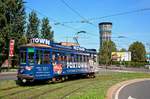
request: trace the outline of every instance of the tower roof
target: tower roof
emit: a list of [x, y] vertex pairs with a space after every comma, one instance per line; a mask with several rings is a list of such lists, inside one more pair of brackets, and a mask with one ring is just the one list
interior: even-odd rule
[[107, 24], [112, 25], [112, 23], [110, 22], [103, 22], [99, 23], [99, 25], [103, 25]]

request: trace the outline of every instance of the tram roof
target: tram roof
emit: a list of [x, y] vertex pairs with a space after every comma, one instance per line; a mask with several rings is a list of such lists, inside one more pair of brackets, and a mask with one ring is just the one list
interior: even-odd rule
[[96, 50], [94, 49], [88, 49], [78, 46], [66, 46], [55, 43], [54, 42], [51, 46], [44, 44], [30, 43], [28, 44], [22, 45], [19, 47], [32, 47], [45, 48], [57, 48], [67, 50], [81, 51], [83, 51], [89, 53], [96, 53]]
[[22, 45], [19, 47], [39, 47], [44, 48], [42, 47], [47, 48], [51, 48], [51, 46], [44, 44], [40, 44], [30, 43], [28, 44]]

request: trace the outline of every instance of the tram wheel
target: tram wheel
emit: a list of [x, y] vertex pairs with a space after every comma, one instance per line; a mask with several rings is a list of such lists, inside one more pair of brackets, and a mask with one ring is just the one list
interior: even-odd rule
[[65, 80], [68, 80], [68, 76], [65, 76]]
[[62, 77], [62, 81], [65, 81], [65, 77]]
[[52, 83], [55, 83], [56, 82], [56, 78], [52, 78]]

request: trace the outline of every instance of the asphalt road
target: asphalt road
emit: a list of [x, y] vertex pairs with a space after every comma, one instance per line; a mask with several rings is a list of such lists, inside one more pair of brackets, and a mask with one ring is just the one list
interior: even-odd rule
[[[6, 72], [2, 73], [0, 73], [0, 80], [17, 80], [17, 76], [16, 78], [17, 73], [15, 72], [10, 72], [12, 73]], [[110, 73], [116, 72], [117, 71], [105, 69], [99, 68], [96, 70], [97, 73], [101, 75], [101, 74], [105, 75], [106, 73], [106, 75]]]
[[122, 89], [120, 91], [118, 97], [118, 99], [150, 99], [150, 80], [146, 80], [146, 81], [137, 82], [126, 86]]
[[[108, 69], [102, 68], [98, 68], [97, 67], [96, 72], [99, 72], [97, 73], [101, 75], [102, 73], [102, 75], [107, 74], [105, 75], [110, 74], [114, 72], [139, 72], [139, 71], [135, 69], [131, 70], [133, 69], [128, 69], [131, 71], [129, 71], [125, 69], [120, 69], [122, 70], [118, 69], [114, 68], [116, 69]], [[4, 73], [6, 74], [0, 73], [0, 80], [16, 80], [17, 79], [16, 74], [17, 73], [6, 73], [8, 72]], [[145, 71], [144, 69], [144, 71], [140, 69], [141, 72], [146, 72], [144, 73], [150, 72], [150, 70]], [[150, 98], [149, 97], [149, 99], [150, 99]]]
[[[117, 69], [108, 69], [102, 68], [98, 68], [97, 67], [96, 72], [98, 72], [98, 74], [104, 74], [102, 75], [107, 74], [115, 72], [139, 72], [136, 70], [131, 71], [125, 70], [120, 69], [122, 70], [118, 69], [120, 70]], [[0, 80], [16, 80], [17, 79], [16, 74], [16, 72], [10, 72], [12, 73], [7, 72], [9, 73], [5, 72], [4, 73], [0, 73]], [[147, 71], [145, 72], [144, 70], [145, 74]], [[141, 71], [142, 71], [142, 70], [141, 69]], [[149, 72], [150, 72], [150, 71], [149, 70]], [[149, 99], [150, 99], [150, 98], [149, 97]]]
[[16, 74], [0, 74], [0, 80], [17, 80]]

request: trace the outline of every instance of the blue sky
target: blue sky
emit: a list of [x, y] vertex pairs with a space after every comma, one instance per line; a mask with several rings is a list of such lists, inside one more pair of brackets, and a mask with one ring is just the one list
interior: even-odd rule
[[[59, 42], [62, 41], [68, 41], [73, 42], [72, 38], [75, 34], [76, 33], [80, 31], [86, 31], [86, 34], [80, 34], [79, 37], [79, 42], [81, 46], [88, 48], [94, 48], [99, 49], [99, 32], [98, 23], [108, 21], [106, 22], [111, 22], [113, 23], [112, 32], [112, 39], [116, 44], [118, 49], [123, 48], [129, 49], [128, 48], [128, 46], [135, 41], [141, 41], [147, 48], [149, 47], [145, 44], [150, 42], [150, 10], [133, 13], [123, 15], [104, 18], [100, 19], [92, 20], [90, 21], [93, 25], [85, 23], [63, 23], [65, 22], [78, 21], [82, 21], [83, 19], [66, 6], [62, 1], [63, 0], [25, 0], [26, 2], [25, 7], [26, 5], [26, 10], [27, 14], [31, 12], [31, 8], [38, 12], [37, 13], [39, 18], [42, 19], [42, 18], [47, 16], [49, 18], [52, 29], [55, 32], [54, 39]], [[82, 16], [87, 19], [93, 18], [97, 18], [101, 17], [118, 13], [126, 12], [140, 9], [149, 8], [150, 8], [150, 0], [64, 0], [69, 6], [75, 10]], [[115, 38], [119, 36], [124, 36], [127, 38]], [[59, 23], [58, 22], [62, 24], [55, 25], [55, 23]]]

